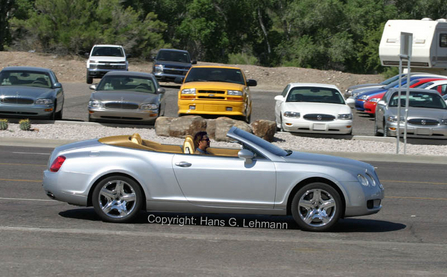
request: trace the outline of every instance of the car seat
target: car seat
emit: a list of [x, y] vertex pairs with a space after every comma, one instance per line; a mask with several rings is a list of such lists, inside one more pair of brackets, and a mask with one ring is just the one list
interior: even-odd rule
[[193, 138], [191, 135], [187, 135], [183, 144], [183, 152], [186, 154], [194, 154], [195, 152], [195, 147], [194, 143]]
[[131, 137], [131, 142], [141, 145], [144, 143], [142, 143], [142, 139], [141, 137], [138, 133], [134, 133]]

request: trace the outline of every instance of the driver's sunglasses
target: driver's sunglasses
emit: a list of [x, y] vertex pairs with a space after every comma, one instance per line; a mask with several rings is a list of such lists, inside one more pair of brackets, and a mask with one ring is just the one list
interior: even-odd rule
[[206, 141], [209, 142], [211, 140], [208, 138], [206, 139], [202, 139], [202, 141]]

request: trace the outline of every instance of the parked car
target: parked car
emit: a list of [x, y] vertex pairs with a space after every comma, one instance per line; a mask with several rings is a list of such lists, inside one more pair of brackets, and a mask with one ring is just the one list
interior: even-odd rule
[[58, 80], [54, 72], [50, 69], [37, 67], [5, 67], [0, 73], [0, 115], [5, 116], [35, 118], [44, 118], [53, 120], [62, 119], [64, 102], [64, 93], [62, 85]]
[[[374, 116], [375, 114], [377, 103], [379, 101], [382, 99], [386, 92], [382, 92], [378, 93], [369, 95], [368, 96], [364, 101], [363, 108], [364, 106], [364, 112], [368, 113], [369, 115]], [[444, 78], [435, 77], [437, 78], [428, 78], [416, 79], [410, 82], [410, 88], [421, 88], [424, 84], [431, 83], [434, 81], [443, 80], [447, 80]], [[407, 86], [408, 85], [404, 85], [401, 89], [406, 90]]]
[[281, 95], [275, 96], [275, 116], [277, 128], [283, 131], [293, 132], [310, 133], [343, 134], [352, 134], [352, 113], [350, 108], [346, 103], [339, 89], [335, 85], [306, 83], [291, 83], [286, 86]]
[[[416, 88], [409, 89], [409, 102], [407, 124], [407, 136], [412, 137], [441, 137], [445, 138], [447, 135], [447, 105], [440, 94], [436, 91]], [[398, 105], [399, 101], [401, 106], [400, 123], [400, 132], [404, 133], [406, 98], [406, 93], [401, 93], [400, 99], [398, 93], [398, 89], [392, 89], [387, 92], [382, 100], [378, 101], [375, 120], [375, 135], [393, 136], [397, 136]]]
[[191, 59], [189, 52], [185, 50], [169, 49], [160, 49], [155, 57], [153, 57], [153, 65], [152, 72], [159, 82], [173, 82], [176, 78], [185, 76], [193, 64], [197, 64], [197, 61]]
[[181, 84], [178, 96], [178, 112], [179, 116], [188, 114], [211, 115], [221, 115], [237, 117], [250, 123], [252, 111], [252, 101], [249, 87], [258, 85], [256, 80], [246, 79], [245, 75], [240, 68], [227, 66], [195, 66], [190, 69], [185, 78], [177, 78], [175, 82]]
[[[447, 94], [447, 79], [443, 79], [441, 80], [440, 80], [428, 82], [417, 87], [419, 88], [436, 90], [437, 91], [443, 96]], [[447, 76], [445, 77], [447, 78]]]
[[91, 94], [90, 100], [88, 105], [89, 121], [109, 120], [116, 121], [132, 121], [153, 123], [159, 116], [164, 115], [165, 107], [165, 89], [161, 88], [154, 76], [149, 73], [119, 71], [115, 71], [106, 74], [97, 86], [95, 85], [90, 86], [90, 89], [95, 90]]
[[303, 230], [316, 231], [326, 231], [333, 227], [340, 218], [367, 215], [379, 212], [382, 206], [381, 202], [384, 197], [384, 189], [373, 166], [366, 163], [345, 158], [284, 150], [248, 132], [233, 127], [228, 131], [227, 136], [241, 145], [239, 149], [219, 148], [207, 148], [215, 155], [195, 155], [186, 153], [194, 153], [193, 144], [189, 144], [188, 148], [177, 145], [166, 145], [143, 139], [137, 134], [109, 137], [84, 141], [57, 147], [52, 153], [47, 168], [44, 172], [43, 187], [46, 193], [50, 198], [80, 206], [92, 206], [101, 219], [112, 222], [128, 222], [133, 220], [141, 210], [189, 213], [220, 213], [290, 215]]
[[[399, 79], [399, 74], [380, 82], [382, 83], [376, 83], [360, 84], [351, 86], [346, 89], [344, 95], [345, 99], [347, 99], [352, 96], [352, 92], [357, 89], [362, 88], [372, 88], [377, 89], [375, 88], [383, 87]], [[406, 75], [407, 74], [402, 74], [402, 78], [404, 78]]]
[[88, 57], [86, 64], [87, 68], [86, 77], [86, 84], [92, 84], [94, 78], [102, 78], [107, 72], [114, 71], [128, 71], [128, 62], [127, 58], [131, 56], [126, 54], [124, 48], [120, 45], [94, 45], [89, 53], [85, 53]]

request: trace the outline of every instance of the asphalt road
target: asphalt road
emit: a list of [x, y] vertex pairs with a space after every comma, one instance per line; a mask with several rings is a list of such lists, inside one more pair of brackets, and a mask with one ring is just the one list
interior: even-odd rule
[[[0, 276], [88, 276], [93, 275], [116, 276], [142, 276], [155, 275], [184, 276], [395, 276], [446, 276], [447, 237], [446, 232], [447, 187], [444, 165], [371, 162], [377, 168], [386, 193], [382, 211], [375, 215], [341, 220], [334, 231], [327, 233], [310, 233], [299, 230], [291, 218], [280, 216], [260, 216], [193, 214], [167, 214], [142, 212], [137, 222], [132, 224], [111, 224], [100, 221], [91, 208], [76, 207], [47, 198], [41, 186], [42, 176], [52, 148], [5, 147], [0, 146], [0, 250]], [[283, 229], [249, 228], [249, 222], [264, 221], [276, 223]], [[175, 220], [192, 217], [196, 219], [196, 224], [156, 224], [156, 220]]]

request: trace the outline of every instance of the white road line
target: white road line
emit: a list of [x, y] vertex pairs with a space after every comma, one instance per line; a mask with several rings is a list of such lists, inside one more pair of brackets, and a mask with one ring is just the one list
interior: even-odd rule
[[23, 154], [38, 155], [43, 155], [50, 156], [50, 153], [41, 153], [25, 152], [11, 152], [14, 154]]
[[35, 199], [19, 198], [10, 198], [0, 197], [0, 200], [8, 200], [25, 201], [32, 201], [49, 202], [53, 202], [57, 200], [47, 199]]

